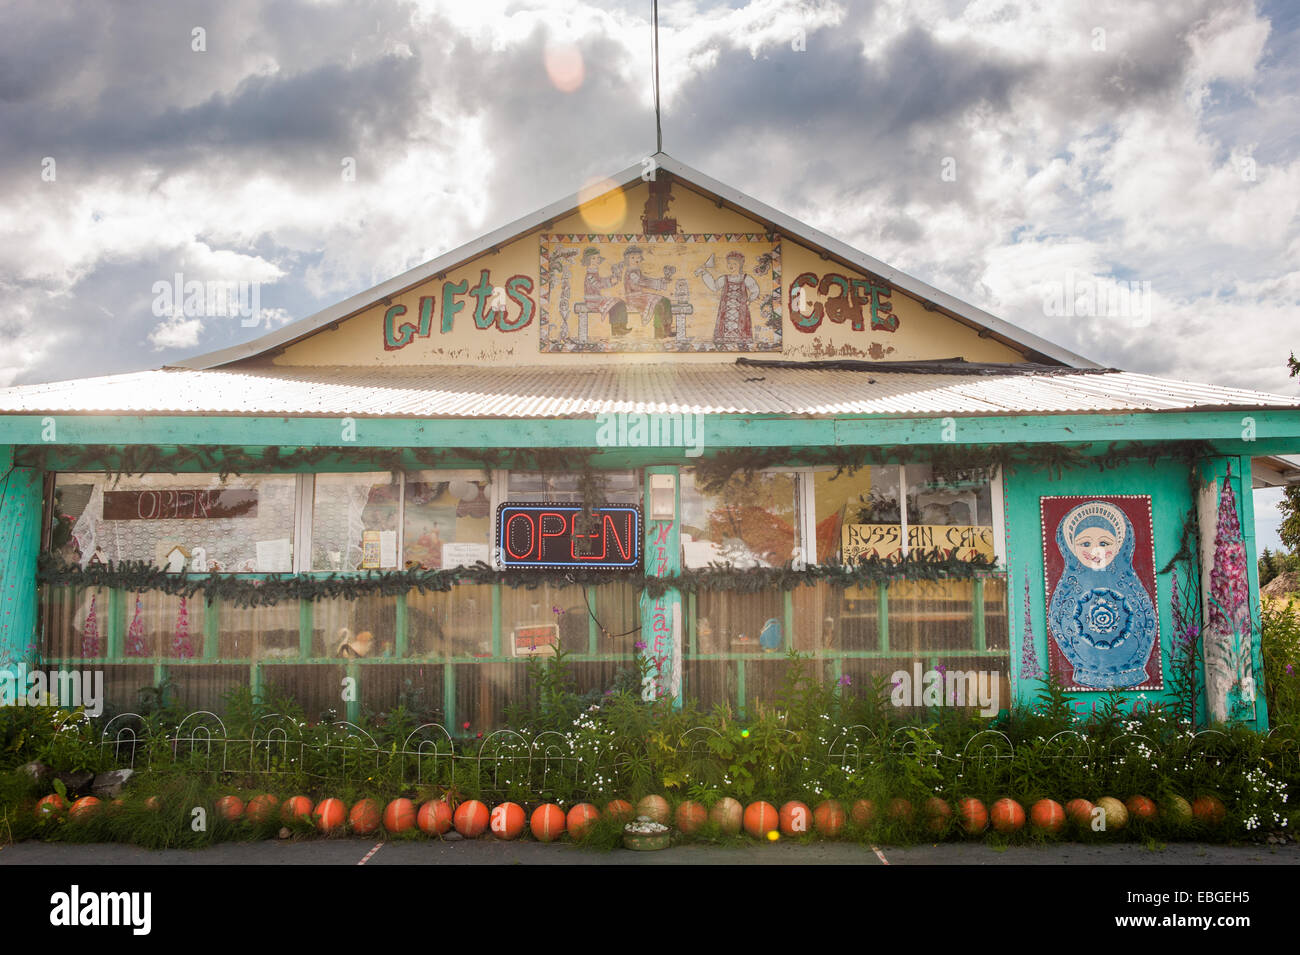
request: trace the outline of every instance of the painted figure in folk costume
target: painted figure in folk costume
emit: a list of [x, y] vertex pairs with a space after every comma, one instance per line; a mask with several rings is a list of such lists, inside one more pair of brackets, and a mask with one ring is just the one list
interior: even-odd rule
[[1147, 678], [1146, 667], [1158, 633], [1153, 599], [1133, 568], [1135, 543], [1133, 526], [1124, 511], [1109, 502], [1091, 501], [1073, 508], [1059, 523], [1055, 538], [1065, 566], [1048, 608], [1049, 629], [1061, 651], [1072, 666], [1074, 683], [1094, 689], [1116, 689], [1141, 685]]
[[667, 338], [673, 334], [672, 323], [671, 300], [663, 294], [675, 271], [675, 266], [664, 266], [662, 278], [653, 278], [642, 271], [644, 252], [639, 246], [631, 245], [625, 250], [623, 262], [625, 298], [627, 310], [641, 313], [642, 326], [654, 320], [654, 338]]
[[603, 278], [600, 274], [600, 266], [605, 260], [596, 247], [589, 247], [582, 253], [582, 263], [585, 270], [584, 281], [584, 300], [588, 317], [600, 317], [609, 319], [611, 337], [621, 337], [627, 335], [627, 305], [622, 300], [605, 295], [604, 291], [618, 284], [622, 265], [615, 265], [612, 275]]
[[1229, 469], [1220, 491], [1207, 610], [1208, 621], [1203, 637], [1207, 700], [1211, 719], [1218, 722], [1253, 718], [1256, 695], [1252, 656], [1252, 624], [1249, 606], [1249, 588], [1247, 558]]
[[744, 255], [738, 251], [731, 251], [726, 258], [728, 271], [717, 277], [706, 267], [696, 270], [706, 287], [720, 296], [714, 335], [715, 342], [747, 342], [753, 339], [751, 304], [759, 301], [760, 293], [756, 280], [744, 271]]

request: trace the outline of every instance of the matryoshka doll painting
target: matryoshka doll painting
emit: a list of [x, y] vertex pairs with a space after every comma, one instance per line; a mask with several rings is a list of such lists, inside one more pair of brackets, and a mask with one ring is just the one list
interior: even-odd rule
[[1041, 497], [1049, 653], [1053, 673], [1067, 690], [1162, 689], [1150, 497], [1141, 495]]

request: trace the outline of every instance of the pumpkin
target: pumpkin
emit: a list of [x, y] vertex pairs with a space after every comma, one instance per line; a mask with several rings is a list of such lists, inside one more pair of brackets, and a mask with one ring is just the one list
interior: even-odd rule
[[743, 822], [745, 831], [755, 838], [766, 838], [769, 833], [776, 832], [779, 826], [779, 816], [775, 807], [766, 801], [756, 801], [745, 808]]
[[216, 813], [218, 817], [228, 822], [235, 822], [243, 817], [245, 810], [245, 804], [239, 796], [227, 795], [218, 799], [215, 805]]
[[888, 817], [893, 821], [904, 824], [908, 824], [912, 821], [914, 813], [912, 805], [908, 800], [901, 798], [896, 798], [890, 801], [888, 809]]
[[[441, 835], [451, 830], [454, 820], [454, 816], [449, 804], [441, 799], [433, 799], [425, 802], [419, 809], [416, 820], [420, 831], [430, 835]], [[486, 807], [481, 803], [477, 803], [483, 810], [482, 824], [474, 835], [481, 834], [486, 825]]]
[[347, 811], [343, 802], [336, 798], [327, 798], [316, 806], [312, 814], [318, 829], [322, 832], [331, 832], [342, 827], [347, 817]]
[[536, 808], [531, 815], [530, 826], [533, 836], [540, 842], [548, 843], [558, 839], [566, 830], [566, 816], [564, 812], [559, 806], [552, 804], [545, 804]]
[[576, 840], [582, 840], [599, 818], [599, 812], [595, 806], [589, 803], [579, 803], [572, 807], [567, 814], [566, 827], [571, 837]]
[[647, 795], [640, 800], [635, 808], [637, 817], [645, 816], [658, 823], [668, 825], [672, 814], [670, 805], [664, 797], [659, 795]]
[[1128, 820], [1128, 813], [1124, 804], [1114, 797], [1104, 796], [1097, 800], [1095, 806], [1103, 811], [1102, 820], [1104, 824], [1104, 830], [1112, 830], [1117, 831], [1122, 830], [1126, 827]]
[[468, 800], [458, 806], [453, 816], [453, 823], [456, 831], [466, 838], [476, 838], [482, 835], [487, 830], [489, 823], [489, 813], [486, 805], [477, 800]]
[[674, 817], [676, 826], [682, 833], [689, 835], [698, 831], [708, 819], [708, 812], [702, 804], [689, 800], [683, 802], [678, 806]]
[[825, 800], [814, 809], [813, 815], [815, 828], [819, 834], [832, 838], [839, 834], [845, 823], [847, 815], [842, 805], [837, 800]]
[[925, 824], [930, 833], [939, 834], [945, 833], [952, 821], [952, 812], [947, 802], [937, 797], [930, 797], [926, 802], [924, 808]]
[[723, 833], [733, 836], [739, 834], [742, 828], [744, 810], [741, 804], [734, 798], [728, 796], [722, 798], [716, 802], [709, 812], [709, 820], [717, 826]]
[[516, 803], [510, 802], [505, 802], [494, 807], [490, 814], [489, 826], [494, 836], [503, 840], [512, 840], [519, 837], [523, 830], [526, 820], [526, 816], [522, 807]]
[[[390, 833], [398, 833], [408, 831], [416, 826], [416, 808], [413, 802], [407, 798], [397, 798], [390, 801], [385, 808], [383, 816], [383, 825], [385, 830]], [[448, 809], [447, 816], [448, 826], [450, 826], [450, 810]]]
[[67, 805], [64, 799], [57, 793], [52, 793], [40, 799], [36, 805], [35, 810], [36, 815], [41, 817], [60, 814], [67, 809]]
[[1125, 804], [1127, 811], [1132, 819], [1144, 822], [1154, 822], [1157, 817], [1157, 808], [1155, 802], [1143, 795], [1131, 795]]
[[875, 806], [872, 800], [868, 799], [858, 799], [851, 808], [850, 814], [855, 824], [865, 827], [870, 825], [875, 820]]
[[73, 820], [80, 821], [87, 821], [98, 813], [101, 808], [101, 801], [95, 796], [85, 796], [75, 801], [71, 807], [70, 814]]
[[311, 820], [314, 804], [307, 796], [294, 796], [286, 800], [281, 807], [281, 820], [287, 823], [297, 819]]
[[958, 814], [962, 829], [969, 835], [977, 835], [983, 833], [988, 826], [989, 818], [988, 810], [981, 800], [971, 797], [961, 799], [958, 805]]
[[1217, 826], [1223, 823], [1226, 816], [1226, 810], [1221, 800], [1211, 795], [1203, 795], [1194, 800], [1191, 806], [1193, 817], [1199, 822], [1208, 826]]
[[253, 797], [248, 803], [245, 810], [245, 815], [249, 822], [258, 825], [265, 824], [274, 818], [279, 801], [274, 795], [264, 793]]
[[1093, 802], [1082, 798], [1074, 798], [1065, 804], [1064, 809], [1068, 819], [1075, 824], [1082, 827], [1090, 827], [1094, 808]]
[[1008, 798], [998, 799], [993, 805], [990, 814], [993, 827], [996, 831], [1006, 834], [1020, 830], [1025, 825], [1026, 817], [1023, 807], [1015, 800]]
[[781, 833], [787, 836], [796, 836], [808, 834], [811, 821], [811, 812], [808, 806], [801, 801], [793, 800], [787, 802], [781, 807], [779, 815], [779, 825]]
[[1033, 827], [1039, 831], [1049, 833], [1059, 833], [1065, 824], [1066, 817], [1064, 808], [1057, 802], [1051, 799], [1043, 798], [1034, 803], [1030, 811], [1030, 816]]
[[1183, 797], [1176, 795], [1171, 795], [1167, 799], [1163, 810], [1165, 817], [1180, 827], [1188, 825], [1194, 820], [1192, 805]]
[[615, 820], [623, 822], [630, 822], [634, 817], [634, 812], [630, 803], [625, 800], [620, 799], [616, 799], [609, 802], [605, 809], [605, 814]]
[[348, 820], [354, 832], [361, 835], [368, 835], [378, 830], [381, 822], [381, 814], [378, 803], [374, 800], [369, 798], [364, 798], [355, 804], [349, 813]]

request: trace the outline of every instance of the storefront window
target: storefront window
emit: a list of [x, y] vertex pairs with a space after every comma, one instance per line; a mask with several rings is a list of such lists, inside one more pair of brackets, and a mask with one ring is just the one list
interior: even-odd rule
[[102, 474], [64, 473], [56, 481], [53, 548], [65, 559], [81, 564], [142, 561], [177, 572], [291, 572], [296, 480], [292, 475], [230, 476], [224, 481], [212, 474], [155, 474], [111, 480]]
[[720, 490], [701, 489], [695, 470], [683, 470], [681, 484], [681, 535], [682, 565], [687, 568], [701, 568], [713, 563], [728, 563], [737, 567], [780, 567], [797, 558], [799, 541], [796, 500], [797, 478], [793, 473], [769, 472], [734, 476]]
[[396, 569], [399, 565], [398, 536], [401, 489], [390, 472], [366, 472], [347, 474], [322, 474], [316, 476], [312, 523], [312, 569], [319, 571], [346, 571]]
[[[511, 471], [508, 482], [508, 498], [510, 502], [525, 503], [561, 503], [584, 504], [580, 476], [575, 474], [552, 474], [532, 472]], [[604, 471], [598, 477], [603, 483], [605, 500], [611, 504], [641, 504], [640, 473], [631, 471]]]
[[444, 569], [490, 562], [490, 541], [492, 521], [489, 481], [482, 471], [421, 471], [406, 474], [405, 483], [403, 527], [404, 566], [409, 568]]

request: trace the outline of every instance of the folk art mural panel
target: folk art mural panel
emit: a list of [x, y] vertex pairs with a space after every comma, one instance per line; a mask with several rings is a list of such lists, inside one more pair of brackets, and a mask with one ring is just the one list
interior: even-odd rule
[[1046, 594], [1049, 667], [1064, 688], [1077, 691], [1154, 690], [1163, 689], [1155, 579], [1151, 497], [1146, 495], [1040, 497], [1040, 506]]
[[780, 352], [782, 345], [780, 242], [762, 234], [702, 234], [634, 235], [567, 234], [542, 236], [539, 275], [540, 348], [544, 352], [703, 351]]

